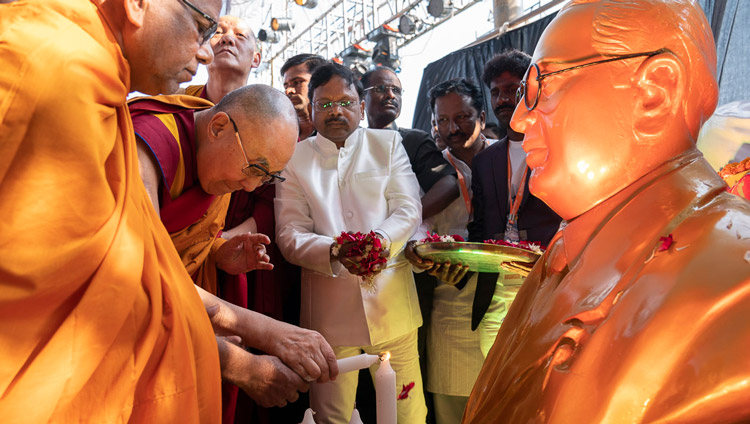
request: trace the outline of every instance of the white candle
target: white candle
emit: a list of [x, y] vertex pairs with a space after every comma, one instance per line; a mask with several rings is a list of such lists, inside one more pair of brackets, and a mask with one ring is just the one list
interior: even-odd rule
[[300, 424], [315, 424], [315, 422], [313, 418], [314, 411], [310, 408], [308, 408], [305, 412], [303, 420]]
[[339, 374], [343, 374], [349, 372], [361, 369], [367, 368], [378, 360], [379, 356], [377, 355], [362, 354], [346, 358], [340, 359], [337, 362], [339, 370]]
[[355, 403], [351, 418], [348, 424], [363, 424], [359, 413], [357, 409], [356, 408], [356, 403]]
[[390, 353], [387, 352], [383, 357], [382, 361], [375, 375], [376, 401], [377, 424], [396, 424], [397, 420], [396, 395], [396, 375], [389, 363]]

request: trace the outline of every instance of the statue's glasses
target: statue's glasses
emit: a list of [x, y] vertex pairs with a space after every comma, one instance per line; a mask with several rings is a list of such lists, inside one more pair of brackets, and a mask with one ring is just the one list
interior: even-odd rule
[[530, 66], [521, 82], [521, 84], [516, 93], [516, 104], [523, 98], [526, 107], [529, 111], [534, 110], [538, 103], [542, 87], [542, 80], [548, 77], [560, 74], [566, 72], [606, 63], [640, 57], [650, 57], [671, 51], [666, 48], [662, 48], [654, 51], [621, 55], [612, 55], [607, 59], [587, 63], [543, 74], [541, 73], [538, 65], [534, 63]]
[[206, 13], [187, 0], [181, 0], [184, 4], [190, 8], [193, 13], [206, 21], [202, 23], [200, 19], [195, 19], [198, 26], [200, 45], [202, 45], [212, 38], [218, 27], [218, 22]]
[[251, 178], [260, 177], [262, 184], [276, 184], [285, 181], [285, 178], [279, 175], [281, 173], [271, 173], [260, 165], [250, 163], [239, 134], [238, 128], [234, 120], [227, 113], [227, 116], [232, 124], [234, 129], [237, 142], [242, 152], [246, 164], [242, 171], [243, 174]]

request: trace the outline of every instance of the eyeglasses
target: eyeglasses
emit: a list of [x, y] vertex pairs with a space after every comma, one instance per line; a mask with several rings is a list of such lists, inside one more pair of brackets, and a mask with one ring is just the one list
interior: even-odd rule
[[192, 11], [206, 21], [207, 21], [207, 26], [204, 22], [203, 24], [197, 20], [200, 40], [200, 45], [202, 45], [212, 38], [218, 27], [218, 22], [210, 16], [193, 4], [187, 0], [181, 0], [184, 4], [188, 6]]
[[523, 96], [526, 108], [530, 111], [536, 108], [539, 99], [542, 87], [542, 80], [550, 76], [599, 64], [601, 64], [638, 57], [649, 57], [672, 51], [666, 48], [663, 48], [658, 50], [647, 52], [622, 55], [614, 55], [608, 59], [601, 60], [583, 64], [551, 72], [545, 74], [541, 74], [539, 66], [535, 63], [530, 66], [516, 93], [516, 103], [518, 103]]
[[314, 103], [314, 109], [319, 112], [323, 112], [332, 111], [335, 106], [338, 106], [343, 109], [356, 110], [360, 103], [352, 100], [340, 100], [338, 101], [330, 101], [324, 102], [320, 101]]
[[227, 113], [227, 115], [234, 128], [236, 139], [245, 159], [246, 165], [242, 170], [242, 173], [248, 177], [252, 178], [260, 176], [262, 184], [276, 184], [285, 181], [285, 178], [280, 176], [279, 173], [271, 173], [269, 172], [259, 164], [250, 164], [239, 134], [238, 128], [234, 120]]
[[391, 85], [376, 85], [366, 88], [364, 91], [374, 90], [377, 93], [382, 94], [389, 90], [396, 96], [401, 96], [404, 90], [400, 87]]

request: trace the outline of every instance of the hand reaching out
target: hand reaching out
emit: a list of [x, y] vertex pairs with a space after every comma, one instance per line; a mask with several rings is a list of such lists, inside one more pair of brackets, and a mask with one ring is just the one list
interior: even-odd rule
[[331, 347], [318, 332], [289, 325], [275, 337], [275, 342], [268, 352], [278, 357], [297, 374], [306, 381], [315, 381], [323, 383], [333, 380], [338, 374], [338, 367], [336, 357]]
[[267, 255], [265, 245], [270, 243], [270, 239], [266, 235], [258, 233], [245, 233], [233, 237], [221, 246], [216, 253], [216, 258], [217, 267], [232, 275], [236, 275], [254, 270], [269, 270], [273, 269], [273, 265], [269, 262], [271, 258]]

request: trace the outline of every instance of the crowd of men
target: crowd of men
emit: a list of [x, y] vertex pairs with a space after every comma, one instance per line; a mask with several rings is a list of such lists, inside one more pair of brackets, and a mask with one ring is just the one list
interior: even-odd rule
[[[499, 52], [485, 64], [481, 85], [464, 78], [446, 80], [429, 89], [433, 133], [396, 126], [404, 92], [396, 70], [378, 66], [363, 75], [314, 54], [295, 55], [282, 66], [283, 90], [247, 81], [262, 59], [253, 31], [241, 17], [219, 16], [221, 0], [0, 0], [0, 206], [3, 212], [0, 311], [0, 414], [6, 422], [298, 422], [309, 405], [319, 423], [349, 423], [355, 404], [375, 400], [357, 396], [360, 373], [339, 373], [336, 359], [388, 351], [398, 387], [409, 392], [397, 401], [398, 423], [522, 422], [703, 421], [719, 416], [731, 422], [750, 418], [747, 401], [750, 364], [739, 357], [750, 349], [747, 337], [734, 337], [748, 330], [750, 206], [728, 193], [694, 147], [698, 129], [717, 104], [714, 42], [701, 10], [693, 1], [636, 0], [636, 9], [616, 0], [572, 1], [544, 32], [533, 57], [515, 49]], [[466, 264], [433, 261], [419, 255], [416, 245], [430, 233], [457, 235], [468, 241], [532, 242], [549, 249], [537, 264], [515, 264], [517, 272], [471, 272]], [[384, 249], [364, 280], [360, 262], [348, 255], [358, 241], [336, 241], [341, 233], [371, 233]], [[208, 66], [207, 84], [178, 88], [193, 77], [199, 64]], [[637, 373], [647, 361], [659, 362], [648, 376]], [[126, 100], [133, 90], [150, 95]], [[664, 37], [642, 36], [645, 27]], [[499, 124], [487, 126], [490, 111]], [[579, 120], [581, 106], [591, 115]], [[378, 363], [368, 369], [374, 381]]]

